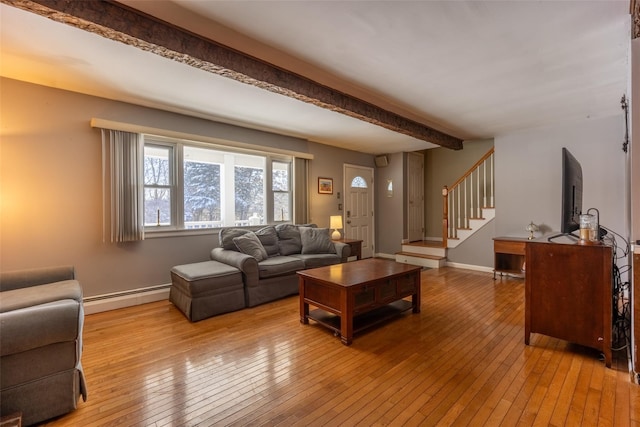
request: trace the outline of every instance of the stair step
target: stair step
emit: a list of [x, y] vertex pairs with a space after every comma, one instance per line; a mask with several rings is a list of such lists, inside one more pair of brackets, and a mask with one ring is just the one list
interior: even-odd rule
[[403, 244], [400, 251], [403, 253], [409, 253], [417, 255], [439, 257], [446, 257], [446, 249], [440, 241], [437, 245], [432, 244], [425, 244], [421, 242], [417, 242], [415, 243]]
[[402, 255], [414, 257], [421, 258], [436, 260], [446, 259], [446, 257], [440, 256], [429, 255], [425, 254], [409, 252], [405, 251], [401, 251], [396, 253], [396, 255]]
[[402, 251], [395, 254], [395, 258], [396, 262], [422, 266], [422, 267], [437, 268], [443, 267], [446, 263], [446, 258], [441, 256], [437, 256]]
[[403, 243], [402, 246], [424, 247], [438, 248], [443, 247], [443, 242], [440, 240], [422, 240], [418, 241], [412, 241], [407, 243]]

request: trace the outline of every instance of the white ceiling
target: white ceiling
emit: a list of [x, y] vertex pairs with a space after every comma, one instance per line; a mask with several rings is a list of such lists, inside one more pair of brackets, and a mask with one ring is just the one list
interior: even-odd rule
[[[621, 114], [620, 98], [627, 90], [630, 20], [628, 0], [574, 1], [214, 1], [199, 0], [151, 1], [128, 0], [120, 2], [199, 34], [462, 139], [489, 138], [524, 129], [562, 122]], [[0, 8], [0, 74], [5, 77], [300, 137], [345, 148], [377, 154], [431, 148], [435, 145], [368, 123], [210, 73], [2, 4]]]

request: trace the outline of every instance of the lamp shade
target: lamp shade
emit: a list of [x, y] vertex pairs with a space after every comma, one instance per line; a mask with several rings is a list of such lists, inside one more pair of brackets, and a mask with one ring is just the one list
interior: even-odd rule
[[335, 229], [341, 229], [343, 226], [342, 221], [342, 217], [340, 216], [330, 216], [330, 227], [328, 228]]
[[330, 216], [330, 229], [333, 229], [334, 231], [331, 236], [333, 240], [337, 240], [341, 238], [341, 233], [337, 230], [343, 227], [342, 221], [342, 217], [340, 216]]

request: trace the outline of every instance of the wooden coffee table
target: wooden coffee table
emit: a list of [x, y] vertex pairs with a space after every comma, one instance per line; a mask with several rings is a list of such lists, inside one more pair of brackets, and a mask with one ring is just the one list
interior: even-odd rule
[[[307, 325], [311, 319], [332, 330], [336, 335], [340, 335], [343, 344], [350, 345], [353, 339], [353, 334], [411, 309], [415, 313], [420, 313], [420, 272], [422, 267], [379, 258], [371, 258], [363, 260], [299, 271], [300, 322]], [[318, 308], [310, 312], [310, 304]], [[404, 299], [411, 296], [411, 301]]]

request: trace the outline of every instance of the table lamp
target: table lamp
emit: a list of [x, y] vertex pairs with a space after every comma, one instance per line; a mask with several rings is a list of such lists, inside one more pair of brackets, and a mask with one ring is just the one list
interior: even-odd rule
[[330, 216], [330, 229], [334, 230], [331, 236], [333, 240], [337, 240], [341, 238], [341, 235], [338, 229], [342, 229], [343, 226], [342, 221], [342, 216]]
[[525, 230], [529, 232], [528, 240], [533, 240], [534, 238], [534, 232], [535, 232], [539, 231], [539, 227], [531, 221], [526, 227]]

